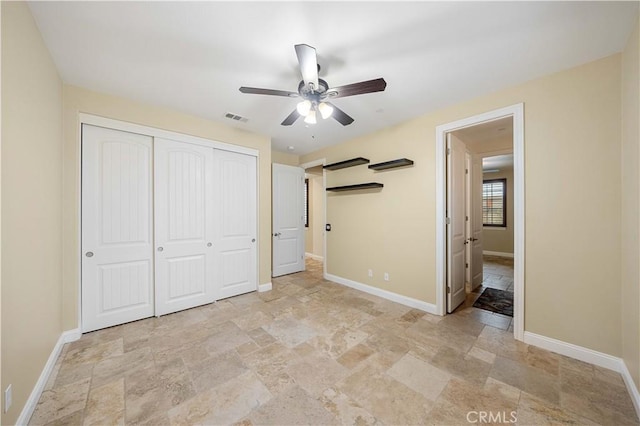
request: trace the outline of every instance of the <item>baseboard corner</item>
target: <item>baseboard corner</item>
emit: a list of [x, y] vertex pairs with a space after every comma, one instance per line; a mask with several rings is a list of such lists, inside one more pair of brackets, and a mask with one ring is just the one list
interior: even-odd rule
[[79, 328], [75, 328], [77, 329], [68, 330], [63, 332], [61, 336], [62, 340], [63, 338], [63, 343], [68, 343], [76, 341], [80, 339], [82, 335], [81, 329]]
[[630, 373], [624, 360], [620, 359], [620, 373], [623, 379], [631, 398], [634, 405], [636, 411], [636, 415], [640, 418], [640, 392], [633, 379]]
[[324, 274], [324, 279], [358, 290], [370, 294], [398, 303], [430, 313], [430, 314], [439, 315], [436, 305], [386, 290], [382, 289], [330, 274]]
[[317, 255], [312, 253], [306, 252], [304, 256], [320, 262], [324, 261], [324, 257], [322, 256]]
[[78, 340], [81, 336], [81, 331], [79, 327], [75, 329], [67, 330], [62, 332], [53, 348], [45, 365], [37, 381], [16, 422], [19, 425], [28, 424], [37, 404], [53, 370], [64, 345], [64, 344]]
[[272, 284], [270, 281], [269, 283], [261, 284], [258, 285], [258, 292], [266, 292], [272, 290]]
[[514, 253], [499, 252], [495, 251], [490, 251], [484, 250], [483, 253], [483, 255], [488, 255], [500, 257], [509, 258], [514, 258]]

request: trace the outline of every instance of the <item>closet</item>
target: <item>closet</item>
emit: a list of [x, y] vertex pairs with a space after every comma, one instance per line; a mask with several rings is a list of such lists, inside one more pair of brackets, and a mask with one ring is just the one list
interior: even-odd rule
[[86, 332], [144, 318], [172, 313], [257, 289], [257, 156], [216, 148], [214, 144], [188, 137], [183, 140], [178, 136], [171, 139], [82, 124], [82, 252], [81, 275], [82, 331]]

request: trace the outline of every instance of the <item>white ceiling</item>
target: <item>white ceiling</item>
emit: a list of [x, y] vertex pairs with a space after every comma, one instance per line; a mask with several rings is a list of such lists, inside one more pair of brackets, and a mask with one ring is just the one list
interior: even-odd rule
[[[358, 2], [30, 2], [31, 10], [62, 77], [66, 83], [179, 110], [272, 137], [274, 149], [302, 154], [384, 128], [436, 109], [622, 51], [638, 12], [637, 2]], [[332, 87], [382, 77], [388, 82], [387, 91], [334, 100], [334, 104], [352, 116], [356, 121], [346, 128], [331, 119], [306, 128], [302, 120], [287, 128], [279, 124], [295, 107], [296, 99], [243, 94], [238, 91], [240, 85], [296, 91], [300, 77], [293, 45], [304, 42], [317, 48], [321, 75]], [[249, 118], [244, 124], [223, 117], [227, 111]]]
[[483, 169], [484, 171], [491, 170], [500, 170], [506, 168], [513, 168], [513, 154], [503, 154], [505, 155], [500, 155], [488, 157], [484, 157], [482, 160]]
[[501, 119], [496, 120], [464, 128], [453, 132], [456, 136], [463, 140], [468, 145], [477, 145], [477, 144], [501, 138], [513, 137], [513, 121], [512, 117], [506, 117]]

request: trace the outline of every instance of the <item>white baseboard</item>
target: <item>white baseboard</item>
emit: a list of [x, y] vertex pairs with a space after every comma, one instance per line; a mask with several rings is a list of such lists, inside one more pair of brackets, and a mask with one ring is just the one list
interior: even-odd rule
[[621, 359], [607, 354], [569, 343], [530, 332], [525, 331], [524, 336], [524, 342], [544, 349], [582, 361], [615, 371], [620, 372], [620, 363]]
[[510, 258], [514, 258], [514, 254], [513, 253], [509, 253], [492, 251], [484, 251], [483, 249], [483, 255], [490, 255], [494, 256]]
[[544, 349], [605, 368], [615, 371], [621, 374], [634, 405], [637, 414], [640, 419], [640, 393], [637, 388], [626, 365], [622, 359], [600, 352], [576, 345], [533, 333], [525, 331], [524, 336], [524, 342]]
[[321, 261], [321, 263], [324, 259], [324, 257], [311, 253], [306, 252], [305, 255], [305, 256], [317, 261]]
[[324, 277], [326, 279], [366, 293], [370, 294], [398, 303], [430, 313], [435, 315], [439, 315], [436, 308], [436, 305], [406, 296], [368, 285], [330, 274], [325, 274]]
[[626, 365], [623, 360], [621, 360], [622, 368], [621, 374], [628, 390], [636, 411], [638, 418], [640, 418], [640, 393]]
[[16, 422], [17, 425], [27, 425], [32, 415], [56, 363], [64, 345], [64, 344], [78, 340], [81, 336], [81, 331], [78, 327], [77, 329], [65, 331], [61, 334], [52, 351], [31, 393]]
[[258, 285], [258, 292], [264, 292], [272, 290], [272, 284], [270, 281], [269, 283], [261, 284]]

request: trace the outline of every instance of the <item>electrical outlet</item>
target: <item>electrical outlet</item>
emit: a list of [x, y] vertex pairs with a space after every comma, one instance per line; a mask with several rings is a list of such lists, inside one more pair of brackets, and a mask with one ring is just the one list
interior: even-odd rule
[[368, 271], [368, 277], [371, 278], [373, 277], [373, 271], [374, 270], [370, 269]]
[[385, 281], [389, 281], [389, 273], [386, 273], [385, 271], [384, 275], [384, 279]]
[[4, 400], [4, 413], [8, 412], [9, 409], [12, 404], [12, 386], [13, 385], [9, 384], [5, 391]]

